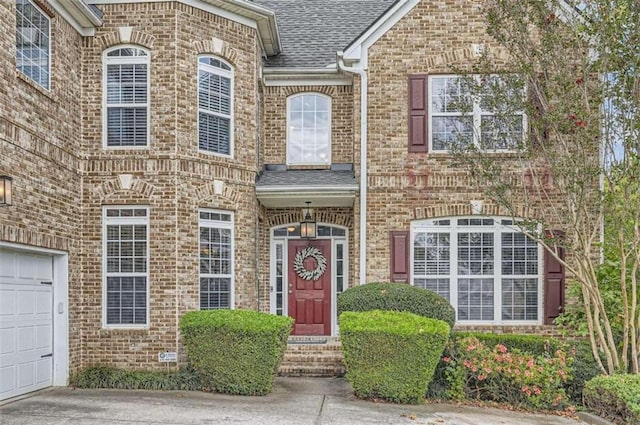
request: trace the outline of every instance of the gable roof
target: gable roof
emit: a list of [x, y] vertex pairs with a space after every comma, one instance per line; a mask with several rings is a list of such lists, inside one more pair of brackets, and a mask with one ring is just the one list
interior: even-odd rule
[[268, 57], [265, 64], [266, 67], [292, 68], [322, 68], [335, 65], [337, 52], [343, 50], [392, 6], [398, 0], [253, 0], [254, 2], [274, 11], [276, 15], [282, 46], [282, 53], [276, 56]]

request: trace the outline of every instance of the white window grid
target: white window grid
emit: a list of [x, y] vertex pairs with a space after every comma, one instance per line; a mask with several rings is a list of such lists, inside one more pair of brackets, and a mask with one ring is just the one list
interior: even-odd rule
[[[149, 327], [149, 259], [150, 255], [149, 238], [149, 208], [138, 206], [108, 206], [103, 208], [103, 327], [108, 328], [132, 328]], [[119, 291], [113, 291], [119, 293], [118, 301], [119, 307], [109, 306], [110, 296], [109, 286], [117, 283], [119, 287]], [[123, 323], [122, 317], [125, 310], [132, 310], [132, 323]], [[119, 321], [110, 320], [109, 308], [113, 311], [119, 310]], [[123, 297], [125, 293], [131, 296], [131, 305], [123, 306]], [[122, 266], [125, 261], [132, 264], [131, 269]], [[130, 250], [131, 255], [120, 255]], [[123, 289], [126, 283], [131, 289]], [[114, 250], [115, 242], [118, 246]], [[114, 232], [118, 233], [117, 239]], [[122, 247], [127, 244], [127, 248]]]
[[287, 98], [287, 165], [327, 165], [331, 163], [332, 116], [332, 102], [330, 97], [319, 93], [298, 93]]
[[[421, 220], [413, 222], [411, 226], [411, 249], [410, 253], [411, 269], [411, 284], [433, 290], [448, 299], [454, 308], [460, 323], [472, 325], [477, 324], [542, 324], [542, 247], [533, 241], [528, 242], [531, 248], [531, 243], [535, 244], [536, 256], [523, 267], [530, 267], [531, 274], [520, 275], [502, 274], [503, 258], [502, 234], [521, 233], [517, 226], [509, 224], [499, 218], [475, 216], [473, 217], [455, 217], [448, 219]], [[493, 247], [494, 265], [492, 274], [476, 274], [459, 274], [458, 269], [458, 237], [459, 233], [493, 233]], [[427, 233], [449, 233], [451, 242], [449, 263], [451, 267], [450, 274], [427, 274], [422, 272], [421, 257], [416, 261], [416, 239]], [[492, 302], [492, 317], [485, 320], [464, 320], [459, 317], [459, 308], [465, 306], [459, 305], [460, 288], [468, 293], [467, 284], [469, 279], [479, 282], [485, 279], [485, 284], [477, 293], [480, 298], [475, 307], [484, 307], [488, 301]], [[526, 309], [514, 301], [513, 290], [509, 289], [513, 280], [525, 283], [522, 295], [536, 301], [536, 305]], [[512, 316], [515, 308], [525, 312], [524, 319], [511, 319], [503, 313], [510, 309]], [[485, 311], [479, 310], [482, 317], [488, 316]], [[530, 266], [532, 262], [536, 263], [535, 270]], [[449, 291], [448, 298], [445, 292], [448, 284]], [[491, 284], [492, 290], [486, 285], [489, 280]], [[440, 270], [447, 270], [443, 265]], [[505, 249], [511, 248], [505, 245]]]
[[234, 227], [233, 214], [229, 212], [216, 210], [199, 210], [199, 275], [200, 299], [199, 304], [201, 310], [229, 308], [234, 308]]
[[[527, 118], [523, 111], [518, 111], [513, 114], [514, 122], [509, 131], [499, 131], [496, 124], [488, 124], [492, 121], [498, 123], [495, 112], [482, 108], [482, 98], [473, 98], [470, 93], [465, 93], [462, 76], [456, 75], [437, 75], [429, 76], [428, 89], [429, 150], [433, 152], [450, 152], [452, 144], [469, 144], [486, 151], [503, 152], [512, 152], [515, 148], [514, 143], [509, 144], [505, 142], [499, 145], [487, 146], [482, 137], [491, 132], [496, 142], [498, 134], [509, 134], [513, 136], [518, 144], [525, 139]], [[447, 139], [442, 143], [436, 143], [436, 127], [433, 120], [438, 118], [446, 130], [440, 134]], [[466, 103], [470, 106], [469, 110], [461, 110], [458, 106]], [[442, 110], [436, 110], [434, 103], [442, 104]], [[481, 77], [476, 75], [474, 79], [479, 82]], [[437, 86], [442, 86], [444, 90], [437, 90]], [[513, 131], [519, 126], [521, 127], [519, 132]], [[500, 78], [498, 75], [492, 78]], [[500, 120], [504, 123], [504, 117]]]
[[[150, 137], [150, 76], [150, 52], [137, 46], [119, 45], [104, 51], [103, 58], [103, 143], [105, 148], [114, 149], [148, 149]], [[110, 113], [120, 112], [119, 124], [116, 128], [110, 121]], [[122, 82], [123, 71], [131, 73], [130, 81]], [[114, 75], [117, 70], [119, 77], [110, 82], [110, 75]], [[115, 55], [118, 51], [132, 53], [125, 55]]]
[[39, 6], [30, 0], [16, 0], [16, 65], [18, 70], [46, 90], [50, 90], [51, 70], [51, 30], [50, 19]]
[[284, 241], [279, 241], [274, 244], [275, 252], [275, 257], [274, 261], [275, 265], [275, 270], [273, 271], [275, 279], [274, 292], [274, 301], [275, 309], [274, 313], [281, 316], [286, 314], [285, 297], [286, 290], [285, 286], [286, 278], [285, 276], [286, 272], [285, 266], [286, 262], [284, 256]]
[[414, 263], [413, 261], [414, 273], [418, 276], [414, 281], [415, 286], [434, 291], [448, 300], [450, 295], [450, 234], [441, 232], [424, 232], [416, 234], [413, 243]]
[[501, 251], [502, 259], [502, 313], [503, 320], [524, 320], [528, 319], [535, 320], [539, 302], [536, 277], [539, 271], [539, 251], [536, 242], [521, 233], [513, 232], [502, 232], [501, 238], [502, 247]]
[[234, 76], [233, 67], [228, 63], [220, 58], [213, 56], [203, 56], [198, 58], [198, 147], [199, 151], [226, 157], [233, 157], [234, 112]]

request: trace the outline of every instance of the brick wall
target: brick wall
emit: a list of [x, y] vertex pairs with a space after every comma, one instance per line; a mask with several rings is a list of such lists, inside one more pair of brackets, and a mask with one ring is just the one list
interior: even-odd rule
[[[0, 158], [0, 173], [14, 176], [14, 206], [0, 209], [0, 240], [69, 251], [70, 287], [70, 363], [72, 370], [94, 363], [141, 368], [158, 368], [157, 352], [180, 350], [177, 325], [182, 313], [198, 308], [198, 208], [221, 209], [235, 213], [235, 306], [269, 311], [269, 230], [274, 226], [301, 220], [301, 209], [266, 210], [258, 205], [255, 194], [255, 176], [264, 163], [286, 163], [286, 98], [294, 93], [320, 92], [332, 97], [332, 162], [353, 162], [359, 175], [360, 136], [359, 81], [356, 77], [353, 86], [311, 86], [261, 87], [259, 72], [262, 52], [254, 29], [182, 4], [167, 2], [101, 5], [105, 21], [93, 37], [81, 38], [59, 15], [52, 18], [52, 89], [46, 92], [15, 72], [15, 10], [13, 2], [0, 4]], [[448, 155], [407, 152], [407, 76], [414, 73], [449, 73], [472, 68], [471, 44], [492, 44], [486, 39], [479, 1], [445, 0], [420, 3], [369, 50], [368, 166], [367, 281], [389, 280], [389, 230], [408, 230], [412, 219], [471, 214], [470, 200], [485, 200], [485, 214], [506, 214], [486, 199]], [[102, 328], [102, 208], [106, 205], [145, 205], [150, 207], [150, 321], [148, 329], [118, 330]], [[102, 148], [102, 63], [104, 50], [122, 43], [118, 27], [132, 27], [130, 44], [141, 45], [151, 51], [151, 136], [148, 148], [132, 150]], [[214, 54], [228, 61], [234, 68], [234, 152], [233, 159], [202, 153], [197, 150], [197, 57], [202, 54]], [[349, 228], [350, 285], [359, 283], [359, 194], [352, 208], [317, 209], [316, 220]], [[521, 215], [535, 217], [540, 206], [521, 202]], [[118, 177], [122, 174], [133, 175], [133, 187], [124, 190]], [[215, 192], [213, 180], [223, 181], [223, 192]]]
[[[69, 252], [69, 286], [77, 285], [81, 278], [78, 253], [81, 246], [75, 237], [81, 225], [80, 202], [80, 174], [79, 141], [81, 112], [79, 103], [81, 74], [79, 65], [81, 61], [81, 38], [63, 18], [54, 13], [50, 20], [51, 38], [51, 75], [50, 90], [45, 90], [16, 69], [15, 2], [1, 2], [0, 7], [0, 175], [13, 176], [13, 205], [0, 208], [0, 240], [15, 243]], [[80, 293], [75, 291], [69, 295], [69, 320], [79, 322]], [[78, 363], [80, 355], [79, 334], [71, 331], [69, 343], [70, 363]], [[54, 10], [44, 1], [45, 8], [50, 12]]]
[[[452, 155], [437, 153], [409, 153], [408, 148], [408, 76], [412, 74], [453, 74], [472, 71], [472, 66], [476, 61], [472, 53], [472, 44], [481, 44], [495, 52], [496, 57], [507, 57], [486, 34], [481, 0], [440, 0], [420, 3], [369, 49], [368, 168], [367, 258], [376, 260], [367, 263], [367, 281], [389, 280], [389, 232], [395, 230], [409, 230], [411, 220], [443, 216], [471, 215], [470, 200], [484, 200], [484, 215], [511, 215], [485, 197], [463, 168], [457, 166]], [[527, 203], [524, 198], [518, 203], [518, 215], [524, 217], [537, 217], [544, 206]], [[511, 161], [508, 156], [496, 154], [496, 161]]]
[[[156, 354], [162, 351], [179, 351], [178, 324], [182, 313], [199, 307], [198, 226], [198, 208], [221, 209], [233, 212], [235, 225], [235, 307], [257, 308], [256, 284], [257, 266], [255, 257], [256, 221], [255, 175], [259, 167], [258, 125], [261, 115], [256, 103], [258, 58], [260, 50], [255, 30], [182, 4], [170, 3], [103, 5], [104, 25], [97, 30], [96, 36], [84, 41], [84, 150], [87, 154], [84, 182], [85, 227], [82, 237], [83, 242], [84, 300], [82, 327], [85, 364], [98, 362], [127, 367], [148, 368], [159, 367]], [[118, 330], [102, 328], [102, 275], [101, 214], [103, 205], [132, 205], [150, 206], [150, 322], [147, 330]], [[102, 56], [104, 49], [120, 44], [118, 27], [132, 27], [132, 41], [150, 50], [151, 136], [148, 149], [102, 149]], [[228, 158], [199, 152], [197, 137], [197, 57], [203, 54], [219, 56], [231, 64], [234, 70], [234, 141], [233, 158]], [[131, 190], [122, 189], [118, 174], [132, 174], [135, 180]], [[215, 193], [213, 180], [221, 180], [224, 185], [222, 193]]]

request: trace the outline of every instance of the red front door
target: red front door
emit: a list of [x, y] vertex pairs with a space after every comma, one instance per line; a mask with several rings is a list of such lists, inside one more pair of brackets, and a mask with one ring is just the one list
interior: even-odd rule
[[311, 241], [299, 240], [290, 240], [288, 246], [288, 293], [288, 313], [295, 321], [292, 335], [331, 335], [331, 240], [315, 240]]

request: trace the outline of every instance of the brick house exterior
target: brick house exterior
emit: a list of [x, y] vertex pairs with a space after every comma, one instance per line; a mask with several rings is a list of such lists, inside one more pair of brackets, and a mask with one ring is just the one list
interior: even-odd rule
[[[431, 219], [496, 218], [508, 215], [484, 197], [446, 152], [431, 152], [426, 140], [416, 150], [410, 129], [412, 80], [428, 88], [432, 77], [472, 68], [475, 47], [495, 45], [485, 34], [480, 1], [353, 0], [336, 10], [326, 0], [292, 1], [205, 0], [154, 2], [98, 0], [13, 0], [0, 3], [0, 174], [12, 177], [12, 204], [0, 207], [0, 305], [8, 319], [0, 323], [8, 354], [0, 354], [7, 383], [43, 369], [44, 379], [25, 386], [27, 390], [66, 383], [69, 373], [96, 363], [132, 368], [159, 368], [158, 353], [177, 352], [184, 361], [177, 325], [184, 312], [200, 308], [243, 308], [296, 316], [299, 334], [337, 334], [335, 298], [345, 288], [372, 281], [395, 281], [428, 286], [438, 279], [418, 279], [416, 261], [419, 234], [432, 235]], [[459, 325], [501, 332], [552, 332], [545, 324], [557, 313], [563, 298], [563, 271], [555, 270], [553, 283], [546, 282], [553, 265], [544, 265], [542, 251], [532, 247], [522, 262], [534, 264], [529, 272], [523, 320], [500, 320], [499, 309], [505, 307], [491, 289], [486, 315], [479, 320], [459, 321]], [[38, 358], [18, 372], [18, 316], [23, 313], [40, 320], [37, 300], [42, 296], [46, 305], [44, 322], [30, 322], [33, 329], [44, 329], [44, 344], [26, 344], [24, 349]], [[301, 242], [299, 225], [309, 207], [318, 227], [317, 239]], [[325, 274], [302, 280], [293, 266], [315, 271], [321, 261], [314, 251], [327, 260]], [[52, 283], [45, 292], [31, 262], [40, 264]], [[522, 204], [522, 217], [535, 218], [536, 205]], [[0, 387], [0, 399], [16, 395], [21, 390]], [[36, 45], [40, 62], [25, 57]], [[448, 238], [465, 233], [453, 224]], [[489, 231], [497, 239], [503, 234], [496, 224]], [[450, 271], [451, 285], [464, 279]], [[496, 242], [483, 247], [508, 249]], [[468, 300], [466, 315], [476, 307]]]

